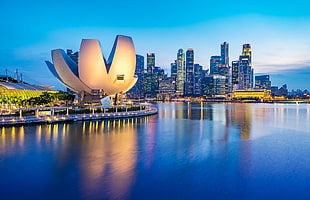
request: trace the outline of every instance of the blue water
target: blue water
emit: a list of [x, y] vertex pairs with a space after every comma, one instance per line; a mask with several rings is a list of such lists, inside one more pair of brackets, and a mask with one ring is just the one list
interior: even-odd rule
[[310, 199], [310, 105], [306, 104], [221, 104], [199, 103], [165, 103], [157, 105], [160, 114], [143, 118], [41, 125], [33, 125], [1, 128], [0, 137], [0, 199], [157, 199]]

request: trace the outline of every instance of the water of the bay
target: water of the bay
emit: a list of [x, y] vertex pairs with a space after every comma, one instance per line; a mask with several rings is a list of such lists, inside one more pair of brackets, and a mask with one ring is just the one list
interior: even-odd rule
[[0, 134], [0, 199], [149, 199], [310, 199], [310, 104], [268, 104], [202, 103], [161, 103], [156, 105], [159, 109], [158, 115], [129, 119], [21, 126], [17, 127], [2, 127]]

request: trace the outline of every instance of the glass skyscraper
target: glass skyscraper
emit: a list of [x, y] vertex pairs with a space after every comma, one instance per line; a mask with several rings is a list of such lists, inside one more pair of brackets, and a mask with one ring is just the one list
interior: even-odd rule
[[177, 61], [176, 59], [174, 63], [171, 63], [171, 77], [174, 77], [176, 81], [178, 69]]
[[210, 75], [212, 75], [219, 74], [220, 70], [220, 66], [222, 65], [222, 56], [211, 56], [210, 63]]
[[202, 66], [198, 64], [194, 64], [194, 95], [197, 96], [201, 96], [201, 90], [202, 92], [201, 84], [201, 80], [203, 75], [203, 71]]
[[192, 48], [189, 48], [186, 52], [186, 74], [185, 91], [185, 95], [190, 96], [194, 94], [194, 52]]
[[147, 72], [145, 73], [144, 80], [144, 85], [145, 95], [148, 97], [154, 97], [155, 95], [154, 87], [155, 89], [155, 87], [153, 71], [155, 67], [155, 54], [153, 53], [147, 53]]
[[176, 89], [177, 89], [176, 93], [181, 96], [184, 95], [184, 91], [185, 75], [184, 58], [184, 53], [183, 49], [179, 49], [177, 55], [177, 65], [178, 69], [177, 74], [177, 79], [176, 83], [177, 87]]
[[[244, 44], [243, 46], [242, 53], [239, 58], [239, 61], [235, 61], [232, 63], [233, 67], [233, 73], [232, 71], [233, 81], [232, 79], [233, 84], [237, 84], [235, 89], [248, 89], [253, 88], [253, 71], [254, 71], [252, 67], [251, 48], [251, 45], [249, 44]], [[238, 71], [236, 68], [238, 64]], [[238, 76], [238, 77], [236, 81], [236, 76]]]
[[221, 53], [222, 61], [222, 65], [226, 65], [228, 68], [229, 64], [229, 46], [228, 42], [223, 42], [221, 45]]

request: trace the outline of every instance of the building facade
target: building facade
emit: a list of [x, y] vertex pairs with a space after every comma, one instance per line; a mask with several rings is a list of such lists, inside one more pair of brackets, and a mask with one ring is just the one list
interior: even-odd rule
[[271, 84], [270, 77], [269, 75], [258, 75], [260, 76], [255, 76], [255, 88], [260, 89], [269, 89], [271, 88]]
[[186, 74], [185, 91], [185, 95], [188, 96], [192, 96], [194, 93], [194, 52], [192, 48], [188, 48], [186, 52]]
[[183, 49], [179, 49], [177, 55], [177, 66], [178, 68], [176, 86], [177, 85], [176, 91], [177, 95], [182, 96], [184, 95], [184, 87], [186, 74], [185, 73], [185, 67], [184, 63], [185, 61], [185, 57]]

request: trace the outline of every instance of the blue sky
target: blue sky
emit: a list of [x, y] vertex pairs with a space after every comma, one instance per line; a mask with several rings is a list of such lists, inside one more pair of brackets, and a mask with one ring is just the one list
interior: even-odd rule
[[284, 0], [238, 1], [225, 0], [219, 1], [197, 0], [186, 1], [182, 0], [176, 1], [144, 1], [140, 0], [136, 1], [123, 0], [115, 1], [96, 0], [82, 1], [41, 1], [35, 0], [24, 1], [19, 0], [15, 1], [1, 1], [0, 6], [0, 41], [0, 74], [4, 74], [5, 68], [8, 68], [11, 73], [17, 68], [23, 75], [26, 81], [36, 84], [42, 84], [55, 85], [59, 90], [63, 88], [51, 75], [44, 63], [45, 60], [51, 60], [50, 50], [58, 48], [78, 50], [82, 38], [100, 39], [105, 57], [109, 55], [116, 34], [130, 35], [133, 39], [137, 53], [145, 56], [147, 52], [154, 52], [156, 56], [156, 65], [169, 70], [170, 64], [176, 57], [176, 53], [179, 48], [193, 48], [195, 52], [195, 62], [203, 65], [205, 69], [209, 68], [209, 62], [210, 56], [219, 54], [220, 43], [227, 41], [230, 45], [230, 61], [238, 59], [243, 43], [248, 43], [252, 44], [254, 71], [258, 74], [271, 74], [272, 85], [288, 84], [289, 89], [310, 89], [310, 2], [305, 0], [288, 1]]

